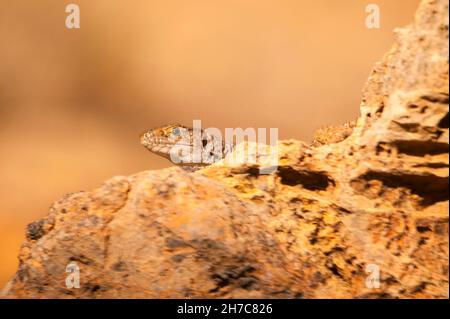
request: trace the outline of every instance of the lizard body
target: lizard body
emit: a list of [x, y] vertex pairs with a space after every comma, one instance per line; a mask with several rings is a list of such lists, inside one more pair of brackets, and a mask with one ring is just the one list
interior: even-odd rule
[[353, 130], [356, 125], [356, 121], [351, 121], [341, 125], [333, 125], [322, 127], [316, 130], [314, 135], [314, 139], [311, 146], [316, 146], [314, 147], [330, 144], [338, 143], [344, 140], [352, 134]]

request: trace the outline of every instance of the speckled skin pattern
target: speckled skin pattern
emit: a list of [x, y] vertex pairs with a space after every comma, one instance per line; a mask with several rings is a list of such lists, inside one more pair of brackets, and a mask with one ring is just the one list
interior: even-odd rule
[[[195, 170], [204, 167], [220, 160], [233, 149], [233, 146], [223, 142], [222, 139], [201, 130], [196, 135], [194, 129], [178, 124], [174, 124], [151, 129], [144, 132], [140, 135], [140, 143], [153, 153], [168, 159], [173, 163], [189, 170]], [[176, 156], [181, 152], [190, 154], [184, 157], [182, 162], [174, 160], [174, 154]], [[195, 150], [200, 150], [198, 159], [194, 158]], [[197, 137], [198, 141], [195, 140]]]

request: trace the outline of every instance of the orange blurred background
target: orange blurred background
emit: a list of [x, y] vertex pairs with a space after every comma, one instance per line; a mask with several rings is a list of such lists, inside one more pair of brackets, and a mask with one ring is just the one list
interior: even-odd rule
[[[193, 119], [202, 119], [202, 127], [278, 127], [280, 138], [311, 139], [314, 129], [323, 125], [343, 123], [357, 117], [362, 88], [372, 67], [393, 44], [393, 28], [411, 23], [419, 0], [381, 0], [377, 1], [347, 0], [321, 0], [311, 1], [289, 0], [167, 0], [163, 1], [89, 0], [58, 1], [0, 0], [0, 289], [16, 270], [19, 247], [25, 236], [25, 225], [45, 215], [51, 203], [66, 193], [91, 189], [112, 176], [165, 167], [171, 164], [151, 154], [139, 145], [138, 134], [145, 129], [175, 122], [190, 125]], [[81, 29], [65, 28], [65, 6], [70, 3], [79, 4], [81, 12]], [[379, 4], [381, 11], [381, 29], [365, 28], [366, 6], [370, 2]]]

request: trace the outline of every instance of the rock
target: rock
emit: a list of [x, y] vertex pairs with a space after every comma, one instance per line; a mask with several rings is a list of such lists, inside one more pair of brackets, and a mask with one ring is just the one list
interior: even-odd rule
[[[365, 87], [360, 117], [354, 125], [320, 131], [313, 146], [294, 140], [279, 141], [279, 168], [274, 174], [260, 175], [258, 165], [225, 165], [222, 161], [194, 173], [188, 173], [177, 167], [113, 178], [95, 190], [67, 195], [53, 204], [47, 217], [28, 226], [27, 238], [20, 251], [18, 271], [4, 290], [3, 297], [10, 298], [370, 298], [449, 298], [449, 292], [449, 213], [448, 37], [448, 2], [443, 0], [423, 0], [413, 24], [396, 32], [397, 38], [394, 47], [374, 69]], [[80, 288], [68, 288], [66, 267], [71, 263], [78, 265], [80, 273]]]

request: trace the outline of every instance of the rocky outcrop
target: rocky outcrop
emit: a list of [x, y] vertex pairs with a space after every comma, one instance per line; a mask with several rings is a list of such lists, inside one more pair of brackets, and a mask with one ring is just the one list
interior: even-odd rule
[[[448, 77], [448, 1], [423, 0], [413, 24], [396, 32], [396, 44], [374, 69], [365, 87], [360, 116], [350, 135], [348, 126], [337, 130], [339, 135], [326, 138], [322, 132], [316, 144], [310, 145], [294, 140], [279, 141], [279, 170], [269, 175], [260, 175], [258, 165], [228, 165], [217, 163], [194, 173], [188, 173], [177, 167], [113, 178], [97, 189], [68, 195], [54, 203], [47, 217], [28, 226], [26, 240], [21, 249], [19, 270], [4, 290], [4, 298], [209, 298], [224, 297], [249, 298], [449, 298], [448, 183], [449, 168]], [[80, 288], [68, 288], [66, 266], [73, 262], [80, 268]], [[331, 135], [336, 130], [323, 130]]]

